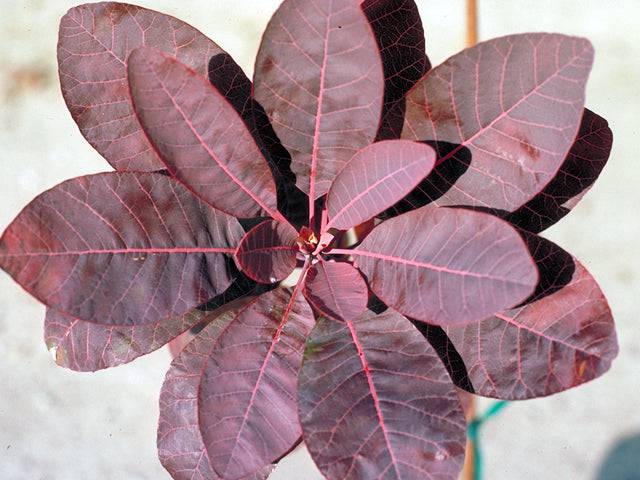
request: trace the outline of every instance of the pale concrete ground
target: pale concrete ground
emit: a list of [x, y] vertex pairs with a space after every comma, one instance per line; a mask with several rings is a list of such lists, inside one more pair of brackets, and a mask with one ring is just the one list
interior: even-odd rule
[[[547, 235], [578, 256], [599, 280], [610, 301], [618, 323], [621, 352], [610, 373], [587, 386], [554, 397], [514, 404], [484, 429], [487, 480], [592, 479], [612, 442], [640, 430], [639, 394], [640, 330], [637, 326], [640, 261], [636, 247], [639, 237], [640, 173], [637, 157], [640, 66], [640, 0], [593, 0], [578, 2], [566, 0], [481, 0], [482, 39], [519, 31], [556, 31], [590, 37], [596, 48], [596, 64], [589, 84], [588, 105], [609, 120], [616, 136], [612, 159], [593, 190], [570, 216]], [[54, 366], [42, 340], [43, 307], [30, 298], [5, 275], [0, 273], [0, 479], [21, 480], [135, 480], [168, 478], [156, 458], [157, 397], [170, 356], [164, 349], [124, 367], [93, 374], [78, 374]], [[55, 68], [55, 46], [58, 20], [75, 0], [0, 0], [0, 229], [4, 228], [23, 206], [37, 194], [67, 178], [108, 169], [108, 165], [85, 143], [66, 111], [58, 89]], [[250, 72], [262, 29], [278, 2], [274, 0], [140, 0], [140, 4], [178, 16], [209, 34]], [[430, 56], [435, 65], [463, 47], [463, 0], [418, 0], [426, 28]], [[272, 478], [306, 480], [321, 478], [304, 452], [279, 467]]]

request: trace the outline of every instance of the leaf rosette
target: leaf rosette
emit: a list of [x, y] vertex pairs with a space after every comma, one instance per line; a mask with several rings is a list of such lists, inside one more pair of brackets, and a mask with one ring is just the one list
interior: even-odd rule
[[534, 398], [568, 389], [605, 373], [617, 352], [613, 318], [598, 284], [576, 259], [536, 234], [566, 215], [594, 182], [610, 154], [612, 136], [605, 120], [584, 107], [586, 81], [594, 58], [589, 41], [557, 34], [518, 34], [483, 42], [431, 69], [417, 8], [412, 0], [283, 1], [266, 28], [251, 82], [227, 53], [197, 30], [174, 18], [140, 7], [109, 1], [72, 8], [61, 21], [58, 60], [63, 97], [83, 135], [116, 171], [70, 179], [35, 198], [6, 229], [0, 241], [0, 266], [47, 308], [45, 338], [59, 365], [87, 372], [132, 361], [190, 330], [195, 337], [173, 361], [162, 390], [158, 445], [161, 462], [175, 479], [266, 478], [277, 461], [303, 440], [321, 472], [329, 479], [416, 478], [458, 479], [464, 457], [466, 424], [455, 386], [480, 395], [506, 399]]

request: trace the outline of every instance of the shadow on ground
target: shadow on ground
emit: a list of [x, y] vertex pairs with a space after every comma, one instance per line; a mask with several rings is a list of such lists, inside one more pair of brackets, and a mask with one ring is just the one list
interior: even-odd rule
[[608, 452], [594, 480], [640, 480], [640, 432], [636, 434], [623, 438], [615, 443]]

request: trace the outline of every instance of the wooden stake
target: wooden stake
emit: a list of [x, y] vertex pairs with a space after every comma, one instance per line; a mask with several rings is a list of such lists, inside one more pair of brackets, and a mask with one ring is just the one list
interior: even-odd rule
[[[467, 442], [465, 459], [463, 469], [460, 478], [462, 480], [474, 480], [475, 475], [474, 466], [474, 455], [472, 442], [468, 438]], [[466, 420], [469, 423], [476, 417], [476, 400], [474, 395], [464, 392], [460, 392], [460, 396]]]
[[478, 41], [478, 17], [477, 0], [467, 0], [466, 4], [467, 10], [466, 14], [467, 20], [466, 42], [466, 46], [469, 47], [474, 46]]
[[[478, 40], [478, 9], [477, 0], [466, 0], [466, 47], [471, 47], [477, 44]], [[475, 476], [474, 466], [473, 449], [472, 441], [468, 440], [467, 443], [466, 453], [464, 466], [462, 472], [461, 479], [466, 480], [474, 480]], [[472, 421], [476, 415], [476, 411], [475, 398], [471, 397], [465, 412], [468, 422]]]

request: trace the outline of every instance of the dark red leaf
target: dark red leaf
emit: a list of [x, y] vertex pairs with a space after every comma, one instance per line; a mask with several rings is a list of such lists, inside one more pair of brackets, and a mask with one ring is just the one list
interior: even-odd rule
[[95, 371], [116, 366], [130, 362], [161, 347], [201, 321], [208, 313], [195, 309], [181, 317], [164, 319], [153, 324], [134, 326], [107, 326], [81, 320], [49, 308], [45, 318], [45, 342], [56, 363], [63, 367], [82, 372]]
[[595, 182], [608, 160], [613, 141], [613, 136], [606, 120], [589, 110], [585, 109], [578, 135], [560, 169], [551, 182], [538, 194], [517, 210], [505, 216], [505, 219], [523, 229], [536, 233], [546, 229], [568, 214]]
[[347, 230], [367, 221], [402, 199], [406, 195], [430, 172], [435, 163], [435, 152], [430, 146], [415, 142], [403, 140], [389, 140], [372, 144], [359, 151], [346, 165], [334, 181], [327, 196], [326, 205], [329, 221], [325, 229], [333, 228]]
[[334, 0], [330, 2], [312, 2], [304, 0], [285, 0], [274, 15], [266, 29], [256, 62], [254, 85], [256, 98], [265, 109], [279, 137], [292, 156], [292, 168], [297, 177], [297, 185], [314, 200], [327, 192], [334, 177], [345, 163], [359, 150], [374, 140], [378, 129], [384, 93], [384, 75], [375, 35], [357, 0]]
[[463, 209], [424, 207], [386, 221], [375, 228], [355, 250], [337, 253], [353, 253], [356, 264], [368, 279], [369, 285], [376, 295], [388, 305], [406, 315], [432, 324], [443, 325], [465, 324], [483, 319], [497, 311], [517, 305], [531, 295], [538, 281], [537, 269], [523, 240], [513, 227], [506, 222], [488, 214]]
[[427, 478], [457, 480], [464, 460], [466, 425], [456, 390], [437, 355], [410, 322], [396, 312], [389, 311], [378, 316], [370, 312], [355, 321], [343, 322], [327, 318], [321, 319], [312, 331], [308, 341], [300, 374], [299, 409], [304, 439], [311, 455], [322, 473], [331, 479], [408, 479]]
[[272, 221], [265, 221], [250, 230], [242, 239], [235, 254], [236, 263], [245, 274], [254, 280], [263, 283], [272, 283], [280, 281], [289, 276], [296, 266], [298, 247], [296, 243], [298, 233], [288, 224]]
[[115, 169], [146, 171], [158, 170], [164, 167], [142, 131], [133, 110], [127, 84], [127, 58], [136, 47], [151, 46], [176, 57], [200, 73], [205, 75], [210, 57], [224, 52], [214, 43], [196, 29], [173, 17], [140, 7], [117, 2], [101, 2], [81, 5], [71, 9], [61, 20], [58, 47], [58, 64], [62, 92], [70, 112], [86, 139]]
[[[230, 56], [196, 30], [169, 16], [127, 4], [104, 2], [71, 8], [60, 24], [58, 60], [63, 96], [84, 137], [120, 172], [80, 177], [54, 187], [29, 204], [0, 237], [0, 266], [48, 307], [44, 337], [57, 362], [74, 370], [91, 371], [128, 362], [179, 336], [184, 341], [162, 388], [158, 444], [161, 460], [174, 479], [266, 479], [275, 463], [299, 444], [303, 432], [310, 453], [328, 479], [457, 479], [464, 458], [465, 423], [456, 388], [496, 398], [521, 399], [552, 394], [596, 378], [608, 369], [618, 350], [611, 312], [594, 278], [566, 252], [535, 234], [564, 216], [592, 185], [607, 161], [613, 138], [605, 120], [584, 108], [584, 92], [594, 53], [588, 40], [547, 33], [514, 35], [485, 42], [454, 56], [433, 71], [424, 52], [424, 35], [415, 0], [284, 0], [267, 27], [255, 66], [256, 88]], [[276, 284], [292, 273], [302, 257], [307, 258], [293, 293]], [[312, 333], [313, 313], [304, 295], [320, 319]]]
[[159, 173], [118, 173], [114, 172], [76, 178], [65, 182], [40, 195], [29, 204], [7, 229], [0, 240], [0, 266], [29, 292], [46, 305], [81, 319], [105, 325], [150, 325], [165, 318], [182, 316], [195, 307], [225, 290], [232, 281], [227, 255], [232, 255], [242, 235], [242, 229], [235, 219], [202, 203], [176, 182]]
[[[451, 345], [464, 362], [464, 371], [448, 363], [453, 379], [462, 387], [480, 395], [512, 400], [540, 397], [563, 391], [598, 377], [608, 370], [618, 351], [614, 324], [611, 312], [604, 296], [594, 279], [582, 265], [549, 241], [544, 240], [537, 246], [539, 262], [547, 264], [545, 286], [531, 302], [517, 308], [499, 313], [478, 323], [461, 328], [454, 327], [446, 329]], [[445, 362], [454, 356], [444, 353]]]
[[364, 0], [361, 6], [370, 23], [377, 40], [382, 60], [385, 80], [384, 104], [381, 122], [377, 137], [378, 140], [399, 138], [401, 134], [405, 109], [405, 95], [431, 67], [430, 63], [425, 53], [425, 37], [419, 12], [414, 0]]
[[290, 167], [291, 163], [291, 156], [283, 146], [275, 133], [263, 108], [253, 97], [253, 86], [242, 70], [228, 54], [220, 54], [211, 58], [209, 65], [209, 80], [230, 102], [242, 118], [255, 139], [267, 161], [276, 182], [278, 210], [298, 228], [308, 221], [308, 197], [295, 186], [296, 179]]
[[[576, 136], [582, 115], [585, 85], [593, 60], [593, 48], [586, 39], [544, 33], [514, 35], [483, 42], [454, 56], [431, 71], [409, 92], [403, 138], [434, 142], [440, 155], [438, 165], [452, 163], [466, 164], [464, 172], [447, 191], [440, 191], [435, 202], [439, 205], [464, 205], [497, 209], [511, 212], [528, 202], [550, 182], [562, 164]], [[421, 197], [417, 191], [413, 196], [413, 204], [419, 206], [434, 200], [429, 192], [433, 179], [427, 179], [425, 185], [417, 187], [427, 193]], [[471, 165], [465, 158], [466, 149], [471, 155]], [[450, 144], [453, 148], [438, 147], [439, 143]]]
[[162, 462], [170, 472], [182, 470], [187, 459], [192, 466], [199, 457], [223, 478], [239, 478], [260, 470], [288, 451], [297, 441], [301, 433], [296, 413], [296, 396], [297, 376], [302, 358], [304, 342], [313, 324], [312, 312], [297, 290], [292, 294], [282, 289], [276, 289], [259, 297], [235, 313], [231, 312], [207, 326], [186, 348], [174, 362], [167, 376], [161, 397], [161, 409], [159, 433], [159, 448]]
[[[198, 395], [200, 388], [201, 376], [206, 367], [210, 352], [217, 344], [221, 336], [235, 318], [234, 312], [228, 312], [208, 323], [207, 327], [200, 333], [174, 361], [166, 376], [160, 396], [160, 415], [157, 440], [160, 461], [175, 480], [216, 480], [220, 478], [213, 469], [199, 430]], [[263, 468], [260, 472], [247, 478], [256, 479], [266, 479], [272, 469], [270, 465]]]
[[241, 276], [223, 293], [195, 309], [180, 317], [160, 320], [154, 324], [129, 326], [108, 326], [85, 321], [72, 317], [50, 308], [46, 311], [44, 334], [46, 345], [58, 365], [77, 371], [95, 371], [116, 366], [130, 362], [159, 348], [197, 326], [201, 325], [205, 317], [210, 317], [212, 311], [241, 297], [257, 290], [255, 283]]
[[303, 292], [308, 301], [323, 314], [342, 320], [352, 320], [358, 318], [366, 310], [368, 299], [368, 289], [364, 280], [356, 268], [347, 263], [319, 261], [308, 272], [304, 286]]
[[134, 51], [129, 57], [128, 68], [129, 83], [134, 107], [143, 128], [171, 174], [213, 206], [237, 217], [253, 217], [265, 214], [278, 219], [282, 218], [277, 209], [276, 188], [267, 163], [242, 119], [230, 103], [205, 78], [166, 54], [150, 48], [142, 48]]

